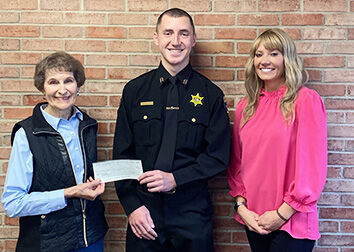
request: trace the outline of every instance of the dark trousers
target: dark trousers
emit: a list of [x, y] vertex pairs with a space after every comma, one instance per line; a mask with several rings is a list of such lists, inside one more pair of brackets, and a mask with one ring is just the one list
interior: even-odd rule
[[314, 240], [304, 239], [296, 239], [286, 232], [281, 230], [274, 231], [267, 235], [261, 235], [255, 232], [251, 231], [246, 227], [246, 232], [252, 252], [312, 252], [315, 242]]
[[[178, 229], [164, 231], [166, 230], [156, 230], [159, 236], [154, 240], [138, 239], [132, 231], [129, 224], [128, 225], [126, 244], [126, 251], [129, 252], [202, 252], [214, 252], [213, 243], [213, 239], [211, 229], [207, 228], [211, 231], [209, 232], [206, 230], [195, 230], [196, 233], [191, 234], [189, 230]], [[167, 233], [174, 232], [172, 236]], [[187, 227], [186, 227], [186, 229], [191, 229]]]
[[144, 191], [138, 191], [144, 204], [149, 210], [155, 225], [155, 230], [159, 236], [154, 240], [138, 239], [131, 229], [128, 223], [126, 242], [126, 252], [214, 252], [213, 235], [212, 214], [213, 210], [209, 194], [206, 187], [198, 185], [194, 187], [179, 188], [176, 193], [171, 195], [155, 193], [151, 193]]

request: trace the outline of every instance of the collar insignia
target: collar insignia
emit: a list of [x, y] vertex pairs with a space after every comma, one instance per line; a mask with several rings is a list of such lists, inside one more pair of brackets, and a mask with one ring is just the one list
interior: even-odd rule
[[195, 107], [199, 104], [202, 105], [204, 104], [200, 101], [202, 101], [204, 97], [201, 97], [198, 92], [196, 95], [191, 95], [192, 99], [189, 101], [194, 104], [194, 108]]

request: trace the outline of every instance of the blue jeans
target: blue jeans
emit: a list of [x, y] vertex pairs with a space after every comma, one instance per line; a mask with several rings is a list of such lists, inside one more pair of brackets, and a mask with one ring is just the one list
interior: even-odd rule
[[83, 248], [76, 250], [70, 251], [73, 252], [103, 252], [104, 250], [104, 238], [101, 239], [95, 243], [91, 245], [88, 247]]

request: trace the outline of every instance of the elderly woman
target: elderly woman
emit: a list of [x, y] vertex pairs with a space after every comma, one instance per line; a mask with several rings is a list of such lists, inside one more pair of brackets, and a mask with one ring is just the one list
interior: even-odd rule
[[326, 125], [326, 112], [320, 96], [314, 91], [302, 86], [302, 64], [296, 53], [296, 48], [292, 39], [283, 31], [279, 29], [268, 29], [258, 36], [251, 47], [250, 56], [246, 66], [246, 97], [239, 102], [236, 109], [233, 136], [233, 147], [231, 164], [227, 172], [231, 196], [235, 197], [235, 219], [246, 226], [246, 231], [252, 251], [272, 252], [277, 251], [312, 251], [315, 240], [320, 237], [318, 225], [317, 203], [326, 180], [327, 160]]
[[97, 130], [97, 122], [74, 105], [80, 88], [85, 82], [84, 68], [80, 62], [65, 52], [58, 52], [46, 57], [35, 66], [34, 83], [37, 89], [42, 92], [46, 102], [35, 105], [32, 116], [15, 124], [11, 138], [12, 148], [2, 200], [6, 214], [10, 217], [20, 217], [20, 231], [16, 251], [48, 251], [52, 252], [69, 251], [103, 251], [103, 238], [108, 229], [104, 215], [104, 207], [98, 196], [104, 192], [104, 183], [92, 179], [93, 175], [92, 164], [97, 158], [96, 140]]

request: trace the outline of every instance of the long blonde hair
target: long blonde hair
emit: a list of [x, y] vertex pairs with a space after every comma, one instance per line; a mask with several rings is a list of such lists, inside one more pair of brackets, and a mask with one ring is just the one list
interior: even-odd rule
[[300, 88], [303, 84], [303, 80], [302, 69], [303, 71], [302, 63], [296, 52], [296, 48], [293, 40], [283, 30], [276, 28], [268, 29], [260, 34], [255, 40], [250, 51], [250, 56], [246, 64], [246, 68], [245, 72], [246, 78], [245, 83], [247, 104], [243, 112], [242, 126], [253, 116], [258, 105], [261, 90], [264, 86], [264, 81], [259, 78], [254, 67], [254, 61], [255, 53], [261, 43], [262, 43], [265, 48], [270, 51], [277, 50], [281, 52], [284, 58], [284, 76], [286, 88], [286, 94], [281, 98], [279, 107], [286, 122], [293, 121], [295, 117], [294, 105], [297, 94]]

